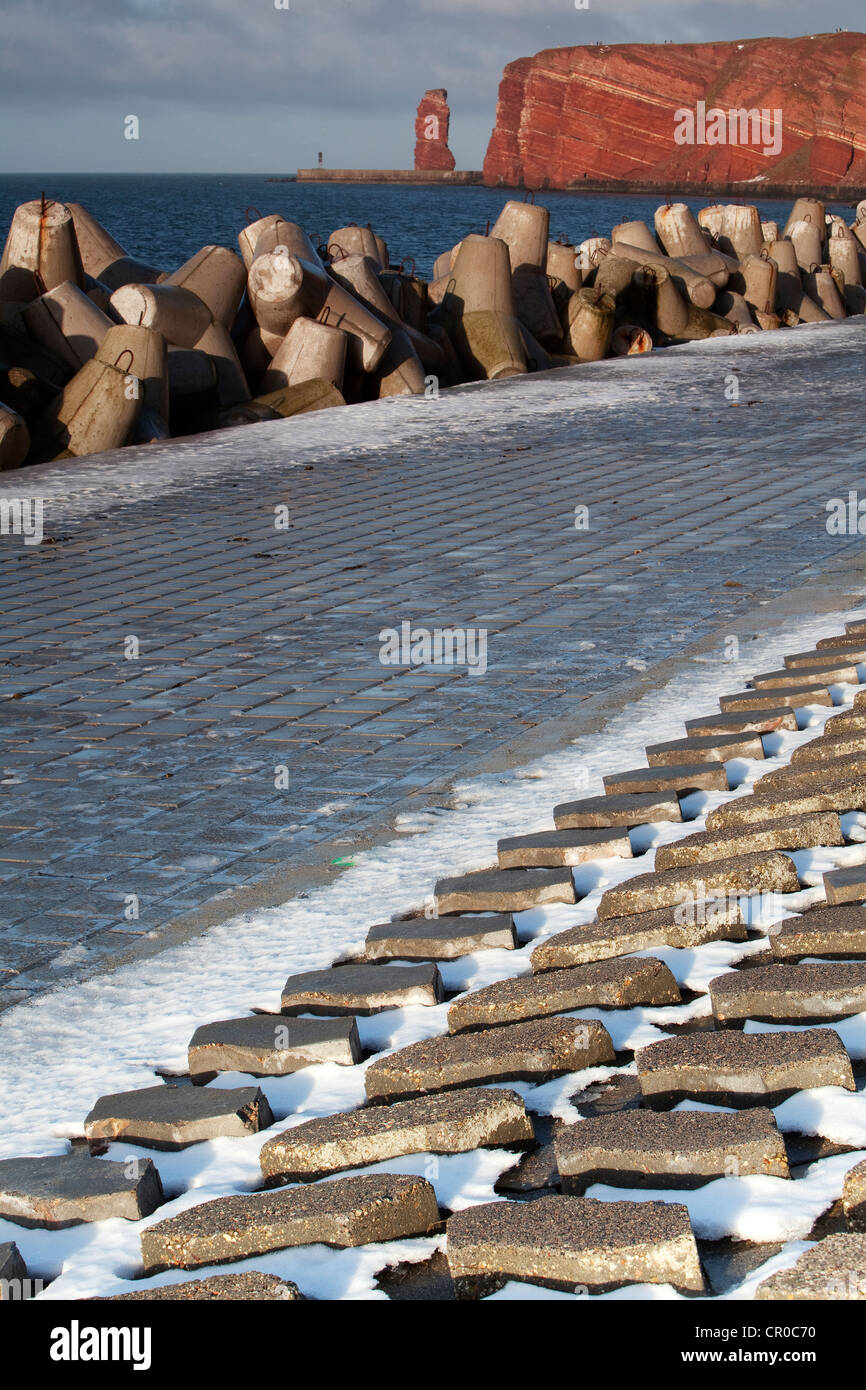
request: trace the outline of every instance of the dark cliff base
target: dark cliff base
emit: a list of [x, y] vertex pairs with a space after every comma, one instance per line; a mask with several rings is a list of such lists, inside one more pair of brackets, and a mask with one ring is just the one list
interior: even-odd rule
[[799, 197], [812, 197], [853, 206], [866, 197], [866, 187], [858, 189], [796, 184], [727, 182], [693, 184], [689, 183], [665, 184], [644, 181], [575, 179], [565, 184], [552, 185], [547, 179], [539, 186], [530, 187], [524, 184], [509, 184], [503, 180], [488, 180], [484, 181], [487, 187], [518, 190], [524, 192], [544, 193], [548, 192], [633, 194], [655, 196], [664, 201], [686, 197], [729, 198], [745, 202], [766, 199], [790, 200]]

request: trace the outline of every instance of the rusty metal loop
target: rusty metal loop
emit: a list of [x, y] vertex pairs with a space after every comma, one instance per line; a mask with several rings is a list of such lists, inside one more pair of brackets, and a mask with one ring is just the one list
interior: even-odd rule
[[536, 194], [534, 190], [526, 190], [523, 200], [525, 204], [529, 203], [534, 206], [536, 201]]
[[[402, 258], [398, 266], [398, 272], [402, 274], [407, 273], [414, 277], [416, 273], [416, 262], [414, 256], [408, 255]], [[404, 268], [408, 263], [409, 268], [408, 273]]]
[[340, 253], [337, 259], [341, 259], [346, 258], [347, 254], [343, 248], [338, 243], [334, 242], [335, 243], [328, 243], [325, 249], [328, 256], [332, 261], [334, 260], [333, 249]]
[[[115, 368], [121, 370], [125, 370], [128, 375], [134, 363], [134, 354], [131, 348], [126, 348], [119, 353], [114, 363]], [[127, 369], [120, 368], [120, 360], [128, 354], [130, 360]]]
[[249, 225], [256, 221], [262, 220], [262, 215], [259, 209], [255, 205], [251, 205], [246, 208], [245, 213], [247, 220], [247, 224]]

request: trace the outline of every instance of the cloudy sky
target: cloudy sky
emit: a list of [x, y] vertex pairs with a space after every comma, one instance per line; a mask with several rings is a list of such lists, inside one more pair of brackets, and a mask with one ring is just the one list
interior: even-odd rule
[[[548, 47], [585, 43], [698, 41], [815, 33], [816, 18], [823, 30], [864, 27], [861, 0], [733, 0], [588, 0], [588, 9], [576, 9], [575, 0], [68, 0], [62, 4], [33, 0], [0, 0], [0, 170], [7, 172], [286, 171], [314, 163], [319, 149], [330, 166], [412, 167], [414, 108], [426, 87], [447, 87], [452, 110], [452, 146], [460, 168], [480, 168], [494, 118], [498, 83], [505, 63]], [[124, 140], [124, 118], [139, 116], [139, 141]]]

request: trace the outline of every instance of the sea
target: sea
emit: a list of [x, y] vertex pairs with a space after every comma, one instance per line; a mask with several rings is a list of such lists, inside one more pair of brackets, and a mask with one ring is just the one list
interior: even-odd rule
[[[334, 230], [350, 223], [369, 224], [387, 241], [393, 266], [402, 261], [429, 279], [435, 258], [469, 233], [485, 233], [509, 198], [523, 199], [523, 192], [479, 187], [442, 187], [384, 184], [310, 184], [267, 175], [66, 174], [0, 175], [0, 228], [4, 237], [16, 205], [44, 194], [50, 199], [82, 203], [133, 257], [172, 271], [207, 243], [237, 247], [237, 233], [250, 221], [273, 212], [301, 224], [310, 235], [326, 242]], [[535, 197], [551, 211], [550, 236], [576, 244], [592, 235], [607, 235], [617, 222], [638, 219], [652, 224], [658, 196], [593, 193], [546, 192]], [[756, 198], [762, 217], [786, 221], [790, 203]], [[852, 204], [827, 204], [828, 209], [852, 220]], [[699, 197], [683, 199], [696, 211], [712, 200]]]

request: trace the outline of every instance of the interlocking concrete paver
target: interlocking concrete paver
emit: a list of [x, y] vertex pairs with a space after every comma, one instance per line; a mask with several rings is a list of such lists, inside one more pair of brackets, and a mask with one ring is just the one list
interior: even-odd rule
[[[337, 833], [363, 834], [408, 795], [439, 787], [531, 725], [572, 714], [583, 698], [608, 692], [630, 675], [623, 660], [656, 664], [733, 618], [747, 602], [767, 601], [862, 549], [862, 537], [826, 533], [826, 501], [865, 482], [860, 375], [866, 319], [774, 336], [732, 339], [491, 386], [313, 416], [187, 441], [130, 452], [4, 475], [3, 495], [43, 497], [45, 542], [26, 548], [18, 535], [0, 536], [0, 760], [5, 819], [20, 828], [4, 840], [2, 945], [22, 955], [0, 978], [0, 1006], [68, 976], [60, 951], [111, 931], [122, 946], [130, 928], [152, 934], [231, 887], [260, 881], [273, 868], [308, 860]], [[402, 624], [486, 629], [488, 670], [380, 665], [380, 630]], [[735, 362], [754, 402], [747, 418], [725, 398], [725, 377]], [[757, 726], [764, 712], [751, 707], [744, 715], [699, 725], [699, 733]], [[65, 924], [54, 943], [40, 933], [47, 914]], [[589, 530], [574, 529], [576, 504], [590, 507]], [[290, 507], [288, 530], [274, 527], [278, 505]], [[37, 941], [47, 968], [25, 962]], [[131, 894], [140, 897], [134, 922], [125, 917]], [[336, 799], [348, 803], [338, 815], [322, 809]]]

